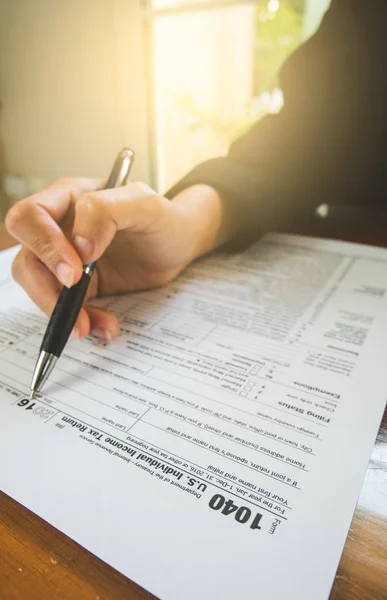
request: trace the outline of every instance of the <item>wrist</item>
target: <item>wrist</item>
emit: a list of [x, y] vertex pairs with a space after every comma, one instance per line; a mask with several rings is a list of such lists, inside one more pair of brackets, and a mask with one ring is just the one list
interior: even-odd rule
[[198, 184], [185, 189], [171, 200], [179, 211], [183, 226], [182, 230], [191, 242], [192, 247], [191, 252], [192, 254], [191, 261], [219, 247], [230, 239], [230, 230], [226, 223], [224, 208], [221, 197], [215, 189], [205, 184]]

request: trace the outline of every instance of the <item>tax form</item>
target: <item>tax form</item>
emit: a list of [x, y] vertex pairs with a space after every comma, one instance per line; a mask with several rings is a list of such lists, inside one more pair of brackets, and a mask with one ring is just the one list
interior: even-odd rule
[[215, 254], [193, 264], [175, 282], [157, 290], [104, 299], [100, 303], [119, 315], [122, 335], [108, 347], [92, 339], [70, 341], [49, 380], [33, 402], [28, 397], [30, 380], [47, 320], [9, 277], [12, 251], [0, 255], [0, 489], [56, 527], [103, 560], [163, 600], [261, 598], [268, 600], [328, 600], [331, 588], [387, 398], [387, 250], [305, 237], [270, 234], [240, 255]]

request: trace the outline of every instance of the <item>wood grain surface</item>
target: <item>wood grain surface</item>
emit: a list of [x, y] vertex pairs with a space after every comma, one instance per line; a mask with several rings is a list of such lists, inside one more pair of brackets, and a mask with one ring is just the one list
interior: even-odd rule
[[[4, 494], [0, 493], [0, 600], [148, 600], [154, 597], [107, 565], [41, 519]], [[387, 600], [387, 415], [386, 411], [376, 442], [332, 591], [331, 600]], [[308, 233], [367, 243], [383, 246], [387, 246], [387, 217], [383, 222], [374, 215], [367, 219], [362, 218], [357, 222], [339, 226], [335, 223], [325, 224], [323, 230], [320, 223], [314, 227], [309, 224]], [[0, 224], [0, 249], [11, 246], [14, 242]]]

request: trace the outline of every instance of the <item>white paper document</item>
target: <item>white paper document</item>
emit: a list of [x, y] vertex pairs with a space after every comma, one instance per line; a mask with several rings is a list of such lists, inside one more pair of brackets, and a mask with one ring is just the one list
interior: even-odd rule
[[101, 300], [102, 304], [119, 315], [122, 333], [109, 347], [91, 339], [69, 342], [43, 391], [31, 402], [28, 397], [30, 380], [47, 321], [9, 277], [12, 252], [0, 255], [0, 490], [8, 494], [118, 570], [163, 600], [262, 598], [266, 600], [327, 600], [330, 592], [387, 398], [387, 250], [273, 233], [240, 255], [212, 255], [190, 266], [177, 281], [161, 289]]

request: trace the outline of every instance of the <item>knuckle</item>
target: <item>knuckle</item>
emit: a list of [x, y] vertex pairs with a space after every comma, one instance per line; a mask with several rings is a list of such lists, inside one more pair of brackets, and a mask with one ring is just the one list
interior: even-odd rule
[[59, 260], [58, 254], [51, 240], [44, 238], [37, 238], [33, 246], [34, 251], [44, 262], [52, 265], [57, 263]]
[[117, 202], [113, 194], [109, 193], [109, 191], [101, 191], [95, 195], [97, 205], [101, 211], [105, 212], [108, 215], [110, 215], [116, 206]]
[[5, 220], [5, 224], [8, 230], [12, 233], [17, 233], [22, 227], [25, 223], [28, 210], [27, 206], [25, 201], [20, 201], [13, 206], [8, 212]]
[[136, 194], [139, 194], [143, 196], [152, 196], [157, 195], [157, 192], [146, 183], [142, 181], [138, 181], [134, 184], [135, 188]]
[[148, 206], [150, 211], [156, 218], [160, 217], [162, 213], [164, 208], [164, 204], [163, 200], [161, 196], [155, 193], [153, 194], [148, 196], [147, 198]]
[[76, 208], [77, 212], [82, 216], [95, 219], [98, 218], [108, 219], [112, 209], [115, 203], [114, 199], [103, 193], [86, 193], [81, 195], [77, 201]]
[[135, 185], [141, 189], [143, 191], [153, 192], [152, 188], [145, 182], [140, 180], [134, 182], [134, 186]]
[[79, 195], [76, 201], [75, 205], [76, 215], [79, 216], [84, 216], [84, 215], [88, 216], [94, 212], [94, 204], [93, 195], [86, 193]]

